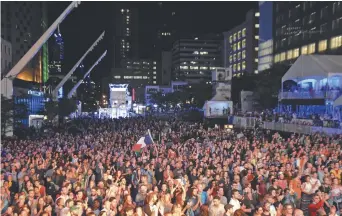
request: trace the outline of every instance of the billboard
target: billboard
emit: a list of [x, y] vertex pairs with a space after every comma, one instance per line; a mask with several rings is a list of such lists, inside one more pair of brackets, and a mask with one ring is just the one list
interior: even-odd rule
[[224, 83], [220, 82], [213, 85], [215, 93], [215, 94], [213, 98], [210, 100], [221, 101], [227, 101], [231, 99], [231, 84], [229, 83]]
[[233, 102], [231, 101], [218, 101], [210, 100], [212, 101], [207, 101], [204, 108], [204, 113], [205, 117], [210, 118], [216, 117], [221, 118], [221, 117], [225, 118], [228, 117], [229, 114], [233, 113]]
[[231, 81], [232, 77], [232, 74], [230, 68], [216, 68], [212, 73], [212, 81], [215, 82], [224, 82]]

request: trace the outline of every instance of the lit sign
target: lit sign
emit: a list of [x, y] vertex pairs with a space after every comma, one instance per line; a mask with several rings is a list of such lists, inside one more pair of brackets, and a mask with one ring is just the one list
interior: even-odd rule
[[42, 92], [33, 90], [29, 90], [28, 93], [29, 95], [38, 96], [42, 96], [45, 94]]

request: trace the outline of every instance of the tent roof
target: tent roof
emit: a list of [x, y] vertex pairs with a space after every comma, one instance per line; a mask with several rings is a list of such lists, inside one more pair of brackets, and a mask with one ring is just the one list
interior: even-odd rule
[[342, 95], [336, 99], [333, 104], [334, 107], [341, 106], [342, 106]]
[[295, 62], [282, 78], [282, 82], [289, 80], [293, 80], [298, 81], [309, 78], [318, 78], [316, 77], [324, 78], [336, 75], [342, 75], [342, 55], [301, 55]]

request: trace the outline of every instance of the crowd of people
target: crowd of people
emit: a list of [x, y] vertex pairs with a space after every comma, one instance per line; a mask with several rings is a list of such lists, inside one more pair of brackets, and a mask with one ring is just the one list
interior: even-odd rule
[[[258, 131], [234, 131], [217, 128], [209, 128], [200, 123], [191, 123], [175, 118], [161, 119], [154, 117], [138, 117], [126, 119], [76, 119], [71, 123], [80, 129], [72, 132], [64, 125], [24, 140], [12, 139], [2, 140], [1, 165], [1, 200], [1, 215], [9, 216], [146, 216], [164, 215], [169, 216], [281, 216], [334, 216], [342, 214], [342, 193], [341, 180], [342, 172], [341, 135], [334, 137], [324, 137], [320, 135], [309, 136], [292, 134], [287, 137], [268, 131]], [[134, 153], [132, 147], [149, 128], [154, 139], [154, 143]]]

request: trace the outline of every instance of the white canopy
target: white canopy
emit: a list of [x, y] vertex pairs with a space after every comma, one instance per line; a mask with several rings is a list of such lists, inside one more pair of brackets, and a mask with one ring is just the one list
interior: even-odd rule
[[342, 55], [301, 55], [295, 62], [282, 78], [282, 82], [289, 80], [300, 81], [304, 79], [313, 78], [325, 78], [330, 77], [336, 75], [342, 75]]
[[336, 99], [333, 104], [334, 107], [341, 106], [342, 106], [342, 95]]

